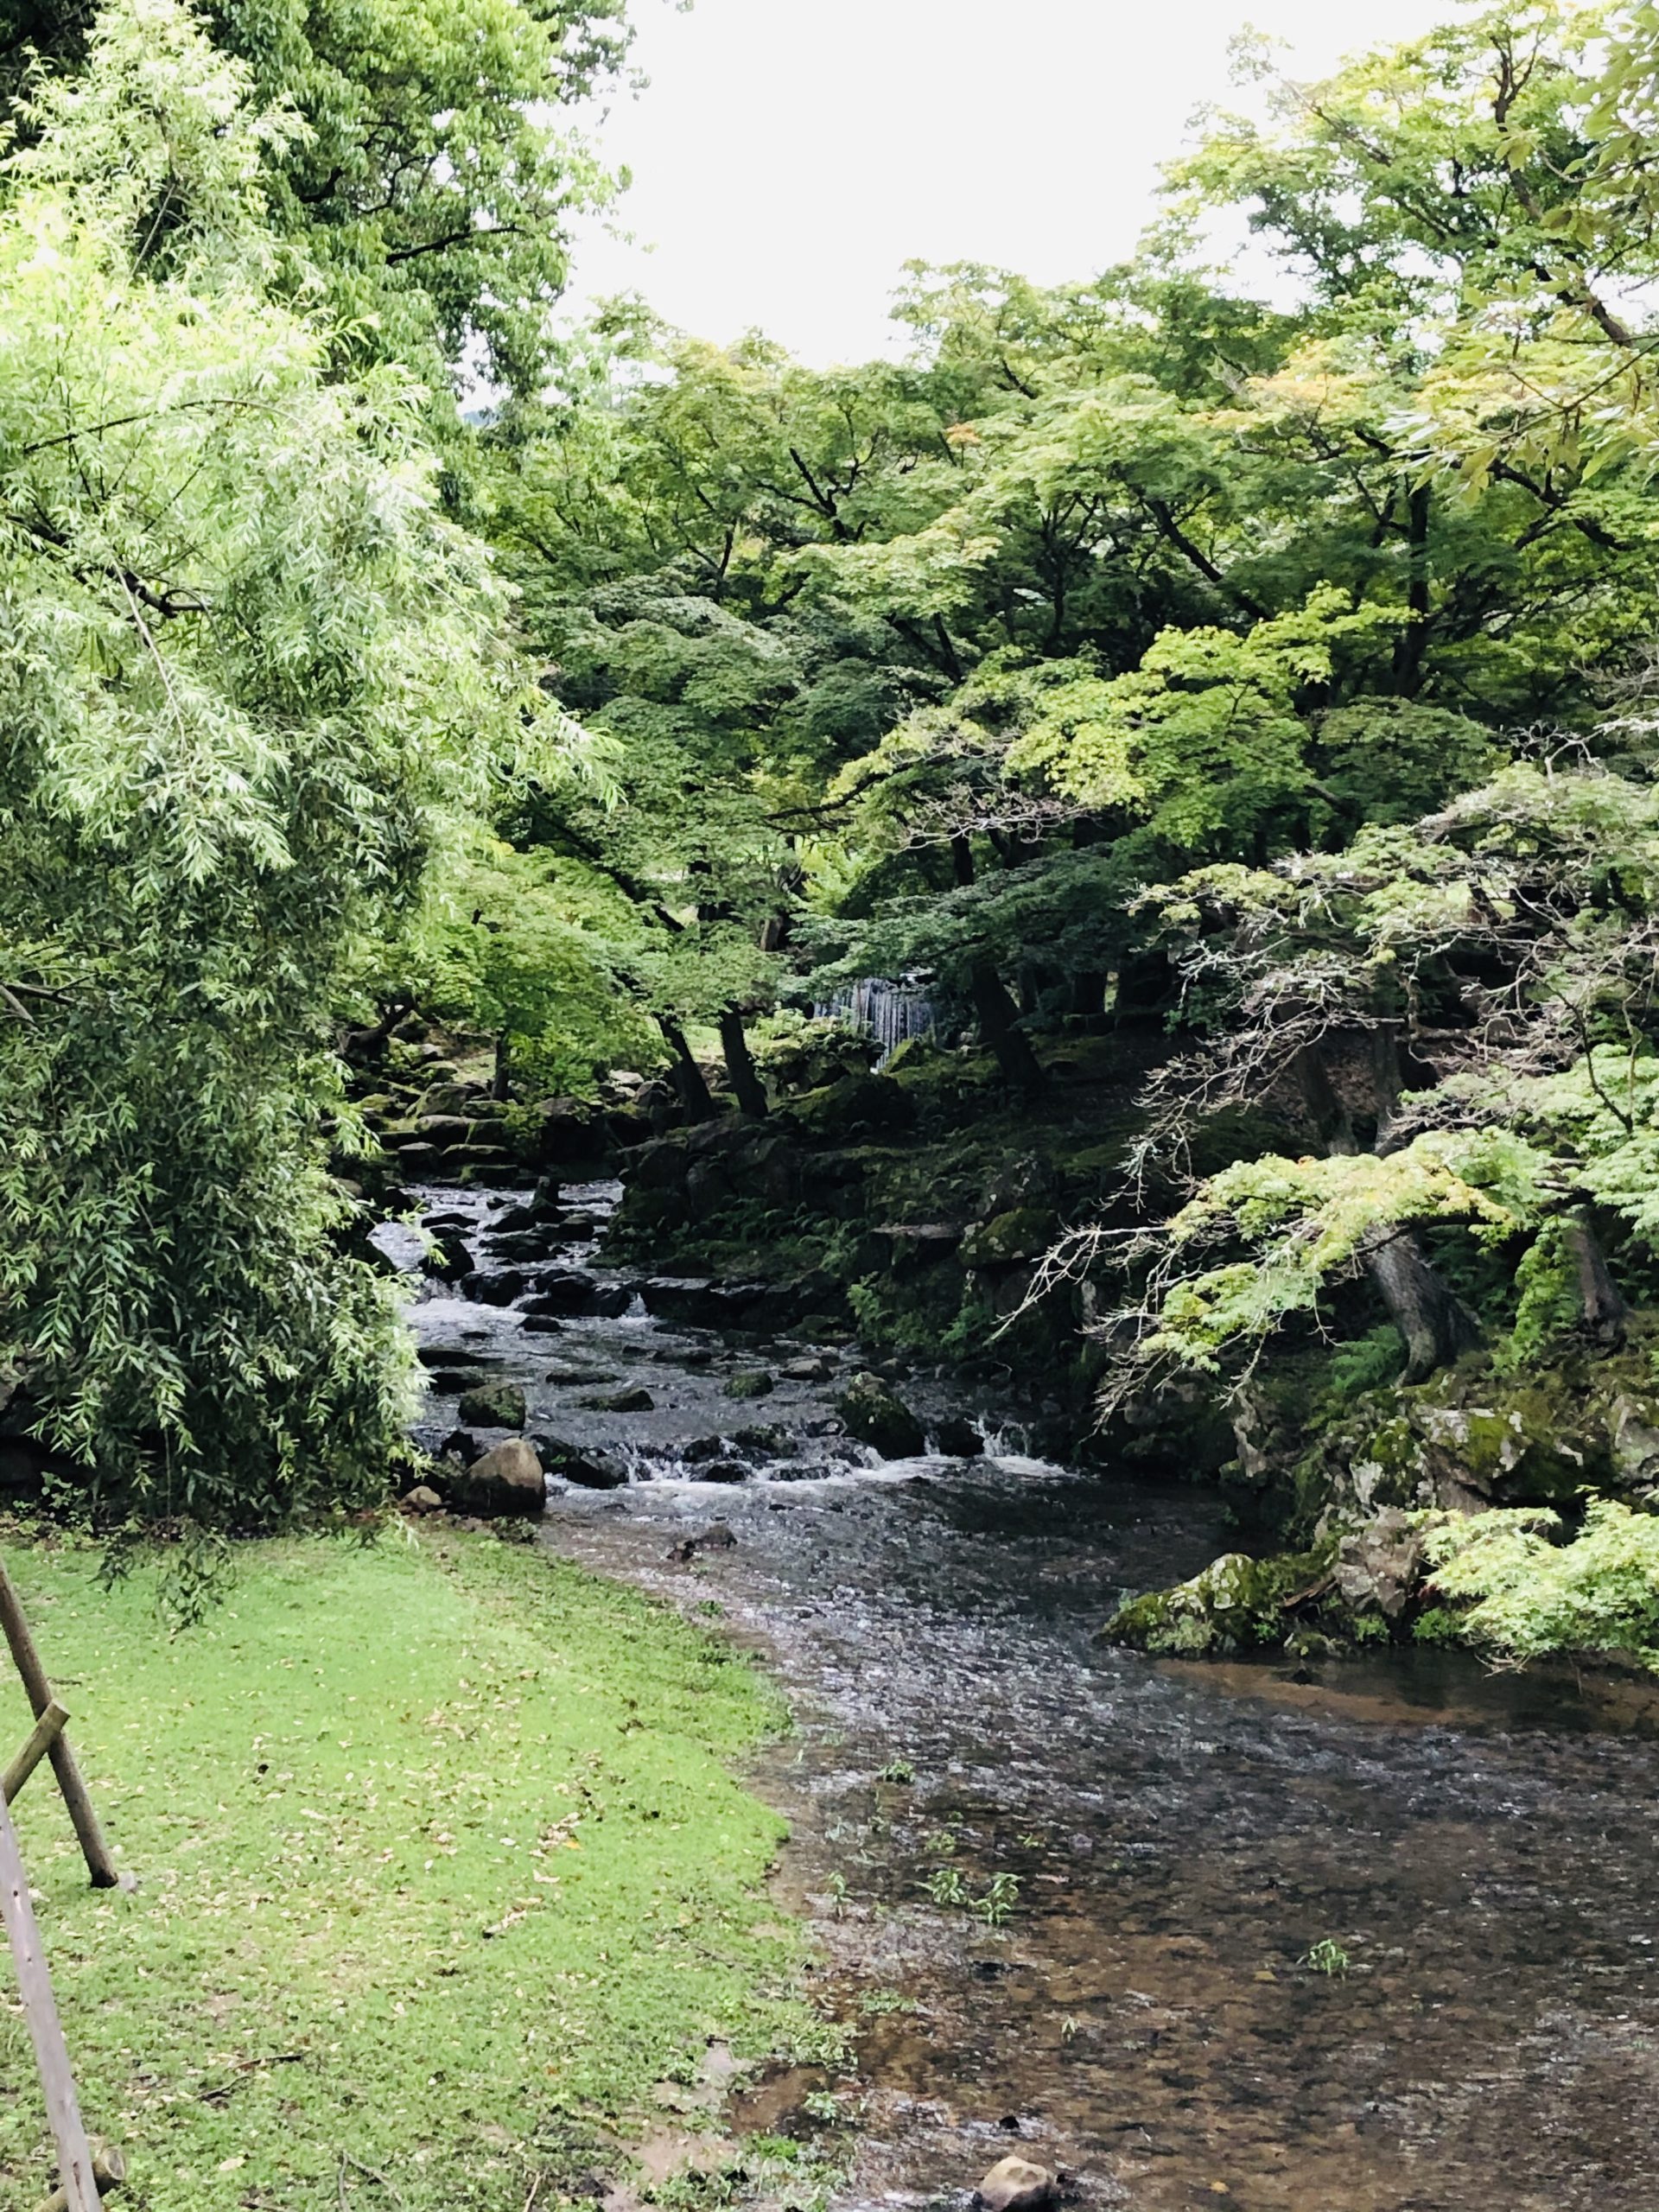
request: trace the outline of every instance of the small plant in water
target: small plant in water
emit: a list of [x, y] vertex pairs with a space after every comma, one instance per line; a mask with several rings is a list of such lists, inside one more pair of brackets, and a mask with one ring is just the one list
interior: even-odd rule
[[1333, 1938], [1326, 1937], [1313, 1944], [1299, 1962], [1306, 1968], [1330, 1978], [1346, 1976], [1350, 1964], [1350, 1955], [1346, 1949]]
[[908, 1784], [914, 1781], [914, 1768], [910, 1761], [901, 1758], [896, 1758], [890, 1761], [879, 1770], [877, 1780], [897, 1784]]
[[973, 1910], [990, 1928], [1000, 1928], [1011, 1917], [1018, 1902], [1020, 1886], [1018, 1878], [1003, 1872], [993, 1877], [984, 1895], [973, 1902]]
[[881, 1987], [865, 1992], [860, 2001], [860, 2010], [866, 2017], [877, 2018], [900, 2012], [911, 2012], [918, 2010], [916, 2001], [906, 1998], [898, 1990], [887, 1987]]
[[934, 1904], [941, 1906], [965, 1906], [969, 1903], [969, 1893], [960, 1869], [953, 1865], [934, 1868], [925, 1878], [923, 1885]]

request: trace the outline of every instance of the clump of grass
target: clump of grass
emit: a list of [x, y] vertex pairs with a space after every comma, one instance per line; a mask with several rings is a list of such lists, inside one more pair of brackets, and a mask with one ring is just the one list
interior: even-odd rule
[[[751, 1667], [690, 1624], [533, 1549], [423, 1532], [420, 1545], [296, 1542], [249, 1548], [225, 1605], [169, 1641], [145, 1569], [106, 1592], [93, 1553], [16, 1546], [7, 1554], [50, 1668], [67, 1684], [79, 1757], [118, 1854], [142, 1880], [135, 1895], [90, 1891], [60, 1803], [38, 1777], [17, 1812], [88, 2124], [125, 2146], [144, 2212], [338, 2212], [340, 2175], [383, 2174], [408, 2212], [518, 2212], [567, 2114], [588, 2141], [629, 2127], [648, 2107], [653, 2082], [693, 2067], [712, 2034], [754, 2056], [812, 2034], [816, 2019], [791, 1994], [798, 1936], [768, 1909], [760, 1886], [782, 1824], [734, 1782], [725, 1764], [779, 1725], [779, 1707]], [[0, 2013], [0, 2198], [23, 2204], [46, 2195], [49, 2151], [22, 2021]]]
[[1346, 1977], [1351, 1963], [1350, 1954], [1335, 1938], [1326, 1937], [1315, 1942], [1298, 1962], [1305, 1967], [1328, 1978]]

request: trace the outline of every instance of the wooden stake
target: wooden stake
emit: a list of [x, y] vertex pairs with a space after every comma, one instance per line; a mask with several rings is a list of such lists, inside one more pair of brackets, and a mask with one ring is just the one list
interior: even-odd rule
[[48, 2119], [58, 2152], [63, 2212], [100, 2212], [100, 2197], [93, 2170], [93, 2158], [80, 2114], [68, 2056], [16, 1834], [9, 1809], [0, 1802], [0, 1910], [15, 1961], [25, 2014], [45, 2094]]
[[[92, 1802], [68, 1743], [60, 1733], [50, 1745], [48, 1757], [79, 1842], [93, 1887], [118, 1887], [119, 1877], [106, 1845]], [[3, 1567], [0, 1563], [0, 1624], [37, 1720], [42, 1717], [54, 1701], [53, 1692], [18, 1599]]]
[[12, 1761], [0, 1775], [0, 1796], [8, 1806], [15, 1801], [31, 1774], [62, 1732], [70, 1716], [67, 1708], [54, 1697], [36, 1721], [33, 1731]]
[[[94, 2137], [91, 2141], [94, 2178], [101, 2196], [107, 2196], [124, 2184], [127, 2177], [127, 2169], [124, 2155], [117, 2148], [105, 2144]], [[67, 2212], [68, 2201], [66, 2190], [59, 2187], [37, 2209], [37, 2212]]]

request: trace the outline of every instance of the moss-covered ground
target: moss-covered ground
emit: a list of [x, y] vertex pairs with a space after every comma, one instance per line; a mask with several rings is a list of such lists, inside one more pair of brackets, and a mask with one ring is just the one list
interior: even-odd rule
[[[43, 1770], [18, 1803], [19, 1826], [88, 2124], [128, 2150], [134, 2212], [517, 2211], [553, 2203], [591, 2164], [615, 2176], [664, 2080], [694, 2079], [715, 2036], [750, 2056], [790, 2047], [811, 2024], [792, 1991], [798, 1936], [770, 1909], [761, 1885], [781, 1825], [734, 1777], [728, 1764], [779, 1724], [778, 1704], [750, 1666], [691, 1625], [531, 1548], [425, 1529], [363, 1548], [318, 1540], [250, 1548], [226, 1600], [198, 1626], [169, 1638], [146, 1571], [104, 1590], [93, 1551], [19, 1543], [6, 1552], [48, 1663], [73, 1713], [71, 1733], [121, 1862], [140, 1879], [132, 1893], [91, 1891], [60, 1802]], [[0, 1953], [0, 2202], [28, 2208], [45, 2195], [50, 2157], [30, 2050]], [[28, 1713], [17, 1688], [11, 1733], [22, 1740]]]

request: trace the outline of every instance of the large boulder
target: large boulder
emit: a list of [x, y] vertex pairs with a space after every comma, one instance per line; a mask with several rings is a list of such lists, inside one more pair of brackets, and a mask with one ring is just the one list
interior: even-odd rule
[[876, 1376], [867, 1371], [855, 1375], [837, 1400], [837, 1410], [849, 1434], [876, 1450], [884, 1459], [893, 1459], [921, 1456], [925, 1449], [925, 1436], [920, 1422], [893, 1391]]
[[837, 1144], [899, 1134], [912, 1127], [916, 1112], [911, 1097], [899, 1084], [885, 1077], [858, 1073], [846, 1075], [794, 1101], [785, 1111], [791, 1128], [809, 1142]]
[[521, 1437], [513, 1437], [494, 1446], [464, 1469], [446, 1472], [442, 1481], [448, 1502], [456, 1510], [492, 1517], [540, 1515], [545, 1504], [545, 1480], [541, 1460], [534, 1448]]
[[1191, 1657], [1282, 1643], [1288, 1625], [1287, 1613], [1298, 1599], [1332, 1582], [1328, 1555], [1285, 1554], [1258, 1560], [1239, 1552], [1221, 1555], [1185, 1583], [1133, 1599], [1119, 1609], [1101, 1631], [1101, 1640], [1160, 1655]]

